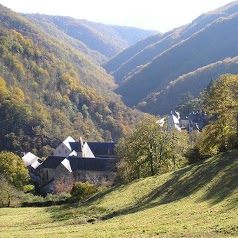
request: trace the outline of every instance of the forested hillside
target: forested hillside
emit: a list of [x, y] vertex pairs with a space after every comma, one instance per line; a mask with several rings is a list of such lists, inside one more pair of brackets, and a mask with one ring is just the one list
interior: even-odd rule
[[220, 75], [225, 74], [238, 74], [238, 70], [237, 66], [238, 62], [238, 56], [232, 58], [227, 58], [223, 60], [213, 63], [197, 69], [195, 71], [187, 73], [170, 82], [166, 89], [158, 93], [153, 93], [146, 98], [146, 100], [138, 105], [138, 109], [156, 114], [159, 111], [164, 112], [168, 112], [168, 108], [174, 109], [183, 95], [189, 93], [195, 97], [199, 97], [200, 93], [209, 85], [211, 81], [216, 80]]
[[108, 141], [117, 139], [127, 133], [142, 114], [123, 105], [120, 99], [112, 90], [115, 86], [112, 77], [107, 74], [104, 69], [91, 62], [81, 53], [66, 43], [55, 38], [44, 32], [25, 18], [0, 5], [0, 122], [1, 126], [0, 133], [0, 150], [9, 150], [15, 152], [19, 152], [31, 150], [39, 155], [46, 155], [50, 153], [52, 147], [56, 147], [60, 141], [70, 135], [77, 140], [81, 136], [88, 140]]
[[[138, 29], [140, 28], [118, 26], [108, 25], [98, 23], [90, 22], [86, 20], [75, 19], [70, 17], [54, 16], [50, 16], [38, 14], [23, 14], [27, 19], [34, 23], [39, 27], [51, 34], [55, 37], [58, 37], [63, 34], [69, 36], [78, 42], [83, 43], [86, 48], [91, 51], [95, 51], [102, 56], [101, 63], [106, 62], [105, 58], [107, 59], [112, 57], [119, 53], [123, 50], [141, 40], [157, 32], [148, 30]], [[60, 38], [62, 39], [62, 35]]]
[[[124, 51], [103, 66], [114, 75], [116, 82], [119, 83], [119, 88], [115, 91], [123, 96], [124, 102], [131, 106], [137, 106], [145, 111], [160, 114], [168, 113], [175, 108], [179, 95], [169, 94], [168, 88], [173, 82], [187, 74], [195, 74], [200, 72], [200, 68], [206, 67], [207, 71], [203, 69], [203, 77], [198, 79], [196, 84], [199, 85], [207, 85], [212, 78], [214, 79], [218, 77], [217, 71], [208, 70], [210, 65], [222, 63], [220, 74], [227, 73], [238, 73], [238, 70], [234, 66], [232, 71], [229, 71], [230, 67], [230, 58], [236, 57], [238, 53], [236, 45], [238, 35], [236, 30], [238, 15], [238, 2], [236, 1], [216, 10], [202, 15], [189, 24], [173, 30], [162, 35], [154, 36], [147, 39], [148, 45], [145, 40]], [[187, 92], [191, 91], [196, 96], [203, 88], [199, 86], [195, 91], [194, 82], [190, 84], [187, 76], [187, 80], [183, 84], [183, 88], [187, 88], [182, 92]], [[166, 108], [166, 102], [162, 101], [163, 105], [161, 105], [161, 95], [168, 100]], [[145, 47], [139, 47], [144, 44]], [[135, 52], [133, 56], [131, 52]]]

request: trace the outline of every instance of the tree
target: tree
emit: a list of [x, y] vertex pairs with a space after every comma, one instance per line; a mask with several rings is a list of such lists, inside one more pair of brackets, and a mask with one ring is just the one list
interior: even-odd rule
[[71, 192], [70, 192], [72, 197], [80, 200], [88, 197], [94, 194], [98, 191], [98, 188], [94, 185], [88, 182], [82, 183], [84, 182], [76, 182], [72, 188]]
[[0, 175], [0, 188], [1, 186], [0, 193], [0, 207], [10, 207], [10, 206], [14, 200], [15, 203], [18, 199], [18, 198], [20, 195], [19, 191], [11, 184], [8, 181], [4, 176]]
[[14, 186], [19, 189], [23, 189], [23, 186], [29, 181], [29, 177], [28, 170], [25, 168], [24, 163], [20, 157], [10, 152], [1, 152], [0, 155], [0, 175], [4, 176], [8, 182]]
[[152, 176], [162, 172], [166, 172], [172, 168], [174, 169], [180, 164], [176, 162], [181, 158], [181, 156], [187, 146], [187, 135], [176, 130], [168, 131], [166, 126], [161, 127], [157, 122], [156, 124], [156, 118], [152, 116], [147, 116], [142, 122], [138, 124], [133, 132], [129, 136], [125, 138], [120, 140], [117, 146], [117, 153], [121, 161], [118, 165], [119, 174], [122, 179], [126, 182], [142, 177]]
[[210, 118], [210, 123], [204, 128], [203, 133], [202, 139], [200, 141], [199, 146], [201, 153], [207, 156], [218, 153], [218, 152], [233, 148], [238, 146], [238, 76], [232, 75], [222, 75], [211, 87], [209, 91], [205, 96], [205, 109], [208, 114]]

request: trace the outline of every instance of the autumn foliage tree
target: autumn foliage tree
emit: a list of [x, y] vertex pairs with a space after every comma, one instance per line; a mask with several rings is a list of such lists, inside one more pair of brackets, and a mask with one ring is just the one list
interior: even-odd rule
[[23, 189], [23, 186], [28, 183], [29, 179], [29, 177], [28, 170], [25, 168], [24, 163], [20, 157], [10, 152], [1, 152], [0, 155], [0, 174], [4, 177], [5, 177], [7, 181], [15, 187], [19, 189]]
[[118, 165], [119, 174], [121, 178], [124, 182], [128, 182], [138, 178], [150, 176], [161, 173], [176, 169], [183, 164], [183, 154], [186, 150], [188, 141], [187, 134], [176, 130], [168, 130], [166, 125], [162, 127], [156, 122], [156, 118], [152, 116], [148, 116], [138, 124], [133, 132], [128, 136], [120, 140], [117, 147], [117, 153], [121, 161]]
[[234, 75], [222, 75], [210, 88], [206, 93], [204, 103], [205, 101], [205, 110], [209, 115], [210, 119], [210, 123], [204, 129], [202, 133], [202, 137], [199, 144], [200, 153], [205, 156], [209, 156], [226, 150], [234, 148], [238, 146], [238, 76]]
[[23, 186], [28, 183], [29, 179], [29, 177], [28, 170], [26, 169], [22, 160], [20, 157], [10, 152], [1, 152], [0, 155], [0, 189], [1, 187], [0, 194], [0, 206], [4, 207], [5, 206], [9, 207], [14, 200], [15, 203], [18, 199], [20, 192], [18, 191], [23, 190]]

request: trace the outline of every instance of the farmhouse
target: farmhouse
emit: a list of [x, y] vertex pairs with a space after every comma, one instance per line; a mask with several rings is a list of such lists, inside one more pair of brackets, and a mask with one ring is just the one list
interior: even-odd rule
[[167, 126], [168, 130], [172, 130], [174, 128], [180, 131], [182, 130], [186, 130], [189, 132], [190, 132], [194, 130], [201, 131], [204, 126], [208, 123], [208, 118], [207, 114], [203, 111], [199, 111], [190, 113], [188, 116], [181, 118], [179, 113], [175, 111], [171, 111], [171, 113], [168, 119], [164, 118], [161, 119], [156, 122], [157, 123], [161, 126], [163, 126], [167, 120]]
[[39, 166], [38, 170], [40, 179], [40, 186], [42, 191], [48, 193], [55, 193], [60, 192], [60, 190], [66, 191], [70, 191], [74, 183], [78, 181], [85, 182], [87, 181], [93, 184], [98, 185], [112, 185], [116, 178], [117, 174], [116, 163], [119, 161], [115, 158], [87, 158], [75, 156], [63, 157], [54, 156], [50, 156]]
[[[52, 155], [47, 157], [47, 158], [42, 164], [39, 158], [30, 153], [29, 153], [22, 158], [25, 164], [28, 168], [31, 175], [32, 180], [38, 182], [42, 192], [51, 193], [56, 193], [62, 191], [70, 191], [74, 183], [78, 181], [85, 182], [87, 181], [96, 185], [109, 185], [113, 184], [117, 176], [116, 164], [118, 163], [118, 159], [115, 153], [115, 149], [116, 143], [112, 142], [83, 142], [81, 137], [79, 141], [75, 141], [70, 135], [57, 147]], [[167, 119], [168, 130], [175, 128], [180, 131], [185, 129], [189, 132], [193, 130], [201, 130], [203, 126], [207, 123], [207, 115], [203, 112], [190, 113], [188, 117], [184, 118], [180, 118], [179, 112], [172, 112], [168, 119], [163, 118], [156, 122], [163, 126]]]
[[[96, 185], [112, 185], [116, 178], [117, 174], [116, 164], [118, 161], [115, 151], [115, 147], [116, 143], [112, 142], [83, 142], [81, 138], [79, 142], [76, 142], [72, 137], [68, 137], [57, 147], [52, 155], [47, 157], [45, 161], [37, 166], [33, 174], [38, 177], [41, 191], [45, 193], [55, 193], [63, 191], [70, 191], [74, 183], [78, 181], [85, 182], [87, 181]], [[35, 158], [33, 153], [31, 157]]]

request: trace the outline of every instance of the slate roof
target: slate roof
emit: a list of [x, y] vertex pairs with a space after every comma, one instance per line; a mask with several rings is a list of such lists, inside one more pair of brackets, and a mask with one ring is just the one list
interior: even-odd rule
[[54, 169], [58, 167], [65, 160], [69, 160], [69, 165], [72, 171], [80, 170], [101, 171], [110, 171], [115, 172], [117, 171], [116, 164], [118, 161], [118, 159], [112, 158], [85, 158], [74, 156], [70, 156], [66, 158], [65, 157], [53, 156], [48, 156], [47, 159], [36, 169], [49, 168]]
[[72, 151], [81, 152], [82, 152], [81, 145], [81, 143], [79, 142], [69, 142], [69, 144], [71, 148]]
[[43, 160], [43, 163], [36, 169], [49, 168], [55, 169], [65, 158], [66, 157], [59, 156], [55, 156], [51, 155], [53, 156], [48, 156], [44, 162]]
[[116, 143], [112, 142], [87, 142], [88, 145], [95, 156], [95, 157], [106, 156], [115, 156], [115, 147]]
[[115, 172], [117, 171], [116, 164], [118, 161], [118, 159], [112, 158], [85, 158], [73, 156], [66, 158], [69, 160], [71, 167], [72, 171], [81, 170], [100, 171], [110, 171]]

